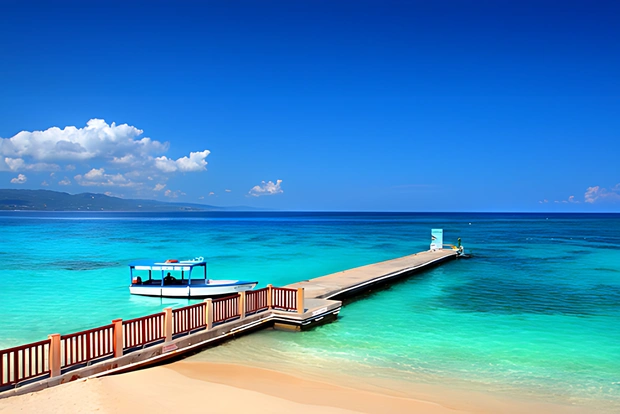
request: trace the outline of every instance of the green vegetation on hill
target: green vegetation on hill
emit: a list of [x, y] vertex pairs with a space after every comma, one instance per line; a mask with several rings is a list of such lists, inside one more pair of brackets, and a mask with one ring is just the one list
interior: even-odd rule
[[45, 190], [26, 190], [0, 189], [0, 210], [62, 211], [208, 211], [249, 209], [244, 207], [234, 208], [225, 208], [199, 204], [181, 203], [170, 203], [151, 200], [125, 199], [94, 193], [84, 193], [72, 195], [67, 193]]

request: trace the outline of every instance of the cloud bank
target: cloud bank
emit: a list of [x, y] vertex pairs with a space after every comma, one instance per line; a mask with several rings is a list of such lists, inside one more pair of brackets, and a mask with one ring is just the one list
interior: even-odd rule
[[268, 195], [274, 195], [278, 194], [283, 193], [281, 186], [282, 180], [277, 180], [275, 184], [271, 181], [266, 182], [262, 181], [260, 185], [257, 185], [250, 189], [248, 195], [256, 197]]
[[[195, 151], [176, 159], [165, 155], [170, 146], [168, 142], [162, 142], [146, 137], [141, 137], [144, 131], [128, 124], [107, 123], [102, 119], [93, 118], [83, 127], [68, 126], [64, 128], [52, 127], [42, 131], [23, 131], [9, 138], [0, 138], [0, 171], [22, 172], [29, 171], [37, 172], [75, 171], [74, 182], [81, 186], [133, 187], [151, 191], [162, 191], [170, 174], [187, 173], [206, 171], [207, 159], [210, 150]], [[27, 179], [21, 174], [10, 182], [23, 183]], [[71, 185], [71, 180], [66, 177], [56, 184], [63, 185]], [[154, 180], [160, 183], [154, 187], [146, 182]], [[170, 192], [168, 196], [177, 196], [182, 193]]]

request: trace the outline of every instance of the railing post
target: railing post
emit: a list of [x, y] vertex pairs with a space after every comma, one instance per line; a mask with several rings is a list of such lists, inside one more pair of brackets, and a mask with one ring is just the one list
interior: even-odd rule
[[114, 326], [113, 331], [114, 356], [116, 358], [123, 356], [123, 328], [122, 319], [113, 319], [112, 322]]
[[205, 301], [206, 306], [205, 307], [206, 316], [205, 314], [206, 320], [207, 330], [211, 330], [213, 326], [213, 303], [211, 298], [209, 298], [205, 299]]
[[172, 308], [167, 307], [169, 308], [164, 308], [165, 315], [164, 320], [164, 329], [165, 341], [168, 342], [172, 340], [173, 330], [173, 321]]
[[272, 300], [272, 296], [273, 288], [272, 284], [268, 284], [267, 286], [268, 290], [267, 299], [267, 303], [268, 309], [272, 309], [273, 307]]
[[305, 311], [304, 304], [304, 289], [305, 288], [301, 287], [297, 289], [297, 296], [296, 300], [297, 304], [297, 313], [302, 315]]
[[61, 338], [60, 334], [52, 334], [47, 336], [50, 339], [49, 354], [48, 360], [50, 372], [50, 377], [55, 377], [61, 375]]
[[246, 308], [245, 303], [246, 305], [246, 291], [241, 291], [243, 292], [239, 292], [238, 307], [238, 313], [240, 314], [240, 318], [243, 319], [246, 317]]

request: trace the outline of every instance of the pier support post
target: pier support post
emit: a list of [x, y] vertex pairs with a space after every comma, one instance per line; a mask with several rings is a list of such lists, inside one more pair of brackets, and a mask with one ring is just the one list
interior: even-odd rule
[[297, 289], [297, 296], [296, 300], [297, 304], [297, 313], [302, 315], [305, 311], [304, 302], [304, 289], [305, 288], [301, 287]]
[[114, 357], [117, 358], [123, 356], [123, 328], [122, 319], [116, 319], [112, 320], [113, 326], [114, 324], [113, 333]]
[[172, 340], [173, 330], [173, 321], [172, 308], [167, 307], [169, 308], [164, 308], [165, 315], [164, 320], [164, 329], [165, 341], [168, 342]]
[[50, 372], [50, 377], [58, 377], [61, 373], [61, 338], [60, 334], [52, 334], [47, 336], [49, 340], [50, 338], [49, 355], [48, 360]]
[[268, 290], [267, 299], [267, 303], [268, 309], [272, 309], [273, 307], [272, 302], [273, 304], [272, 291], [273, 293], [273, 288], [272, 284], [268, 284], [267, 286]]
[[238, 312], [240, 316], [241, 319], [244, 319], [246, 316], [246, 308], [245, 303], [246, 305], [246, 293], [246, 291], [239, 292], [238, 308]]
[[211, 298], [207, 298], [209, 299], [205, 299], [205, 310], [206, 316], [205, 314], [206, 328], [207, 330], [211, 330], [213, 326], [213, 303]]

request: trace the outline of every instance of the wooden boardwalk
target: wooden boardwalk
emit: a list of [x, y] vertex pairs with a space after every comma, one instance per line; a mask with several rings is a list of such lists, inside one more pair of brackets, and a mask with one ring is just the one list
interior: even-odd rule
[[390, 283], [398, 279], [448, 260], [455, 259], [457, 255], [453, 249], [444, 250], [426, 251], [403, 257], [363, 266], [300, 282], [289, 285], [288, 288], [304, 288], [304, 296], [308, 299], [343, 299], [351, 297], [360, 292], [382, 284]]
[[286, 288], [268, 287], [219, 299], [208, 299], [204, 302], [175, 309], [165, 307], [164, 312], [130, 320], [114, 319], [111, 324], [72, 334], [52, 334], [45, 340], [0, 351], [0, 398], [32, 392], [80, 378], [93, 377], [129, 371], [180, 357], [251, 331], [272, 326], [300, 330], [335, 320], [341, 309], [343, 299], [350, 298], [381, 285], [385, 285], [457, 257], [454, 250], [437, 250], [424, 252], [343, 271], [292, 284]]

